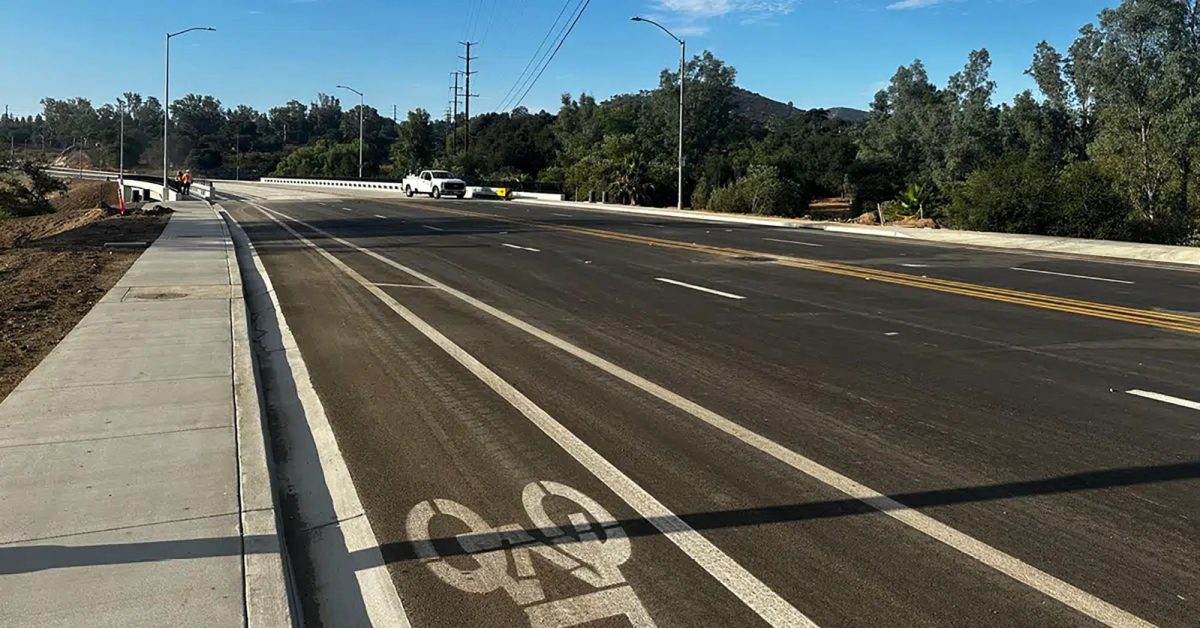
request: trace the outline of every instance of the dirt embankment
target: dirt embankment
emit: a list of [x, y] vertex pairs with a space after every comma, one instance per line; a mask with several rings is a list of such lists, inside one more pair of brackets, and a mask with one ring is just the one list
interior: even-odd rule
[[[107, 242], [154, 241], [168, 220], [162, 216], [115, 216], [96, 208], [106, 190], [103, 183], [85, 183], [77, 186], [52, 201], [60, 210], [52, 214], [23, 218], [0, 220], [0, 385], [0, 399], [4, 398], [119, 279], [140, 255], [142, 250], [114, 249], [104, 247]], [[115, 204], [115, 190], [108, 204]]]

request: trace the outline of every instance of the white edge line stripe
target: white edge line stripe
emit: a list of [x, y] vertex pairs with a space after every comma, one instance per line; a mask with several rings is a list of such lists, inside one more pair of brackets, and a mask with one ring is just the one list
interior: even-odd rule
[[513, 244], [505, 243], [501, 243], [501, 246], [516, 249], [534, 252], [541, 252], [540, 249], [529, 247], [521, 246]]
[[[335, 515], [339, 521], [348, 522], [360, 516], [365, 526], [343, 525], [342, 530], [347, 553], [362, 552], [366, 556], [355, 577], [361, 590], [363, 604], [372, 623], [376, 625], [394, 625], [400, 628], [411, 628], [410, 621], [385, 561], [379, 549], [380, 545], [363, 507], [322, 404], [312, 385], [306, 362], [301, 354], [297, 344], [283, 312], [269, 275], [253, 243], [237, 221], [232, 220], [247, 244], [247, 248], [277, 318], [284, 354], [292, 375], [301, 407], [312, 432], [327, 486], [332, 494]], [[262, 209], [257, 203], [246, 201], [250, 205]]]
[[814, 247], [822, 247], [825, 245], [813, 243], [800, 241], [790, 240], [771, 238], [763, 238], [764, 241], [769, 241], [773, 242], [793, 244]]
[[1130, 285], [1136, 283], [1131, 281], [1083, 275], [1055, 272], [1035, 269], [1016, 267], [1010, 267], [1010, 270], [1022, 272], [1034, 273], [1074, 278], [1097, 281]]
[[1112, 626], [1133, 626], [1151, 628], [1152, 624], [1106, 601], [978, 540], [798, 453], [782, 445], [601, 357], [387, 257], [294, 218], [280, 214], [339, 243], [354, 249], [420, 280], [440, 288], [444, 292], [504, 322], [618, 378], [769, 455], [800, 472], [868, 505], [918, 531], [1102, 623]]
[[433, 226], [427, 225], [422, 225], [422, 227], [430, 230], [437, 231], [444, 231], [444, 229]]
[[746, 297], [699, 286], [683, 282], [661, 277], [656, 277], [655, 280], [661, 282], [679, 286], [712, 294], [735, 300], [744, 300]]
[[375, 283], [371, 284], [378, 287], [407, 288], [437, 289], [437, 286], [414, 284], [390, 283]]
[[312, 229], [310, 225], [273, 210], [258, 207], [270, 218], [360, 284], [448, 354], [525, 416], [583, 467], [603, 482], [680, 549], [770, 624], [777, 626], [817, 626], [813, 622], [686, 523], [630, 478], [518, 390], [443, 334], [370, 282], [335, 256], [309, 240], [274, 215], [277, 214]]
[[1154, 392], [1134, 389], [1126, 391], [1128, 394], [1144, 398], [1158, 401], [1190, 409], [1200, 411], [1200, 402], [1192, 401]]
[[650, 227], [661, 228], [662, 225], [640, 222], [631, 222], [630, 224], [641, 226]]

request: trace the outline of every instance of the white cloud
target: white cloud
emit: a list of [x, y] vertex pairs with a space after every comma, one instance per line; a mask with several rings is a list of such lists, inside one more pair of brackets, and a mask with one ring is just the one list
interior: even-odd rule
[[885, 7], [889, 10], [904, 10], [926, 8], [936, 6], [942, 4], [943, 0], [899, 0]]
[[771, 17], [790, 13], [799, 0], [655, 0], [654, 9], [667, 15], [666, 19], [672, 23], [672, 29], [682, 36], [705, 34], [710, 28], [702, 22], [709, 19], [738, 16], [742, 24], [761, 22]]
[[694, 18], [721, 17], [732, 14], [783, 14], [790, 13], [798, 0], [656, 0], [656, 9]]

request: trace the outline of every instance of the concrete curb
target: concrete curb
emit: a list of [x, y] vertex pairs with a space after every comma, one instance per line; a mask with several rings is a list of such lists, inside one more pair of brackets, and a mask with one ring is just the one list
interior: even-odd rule
[[274, 483], [274, 466], [269, 447], [262, 394], [257, 377], [257, 366], [250, 339], [248, 307], [244, 290], [238, 251], [230, 225], [233, 219], [218, 205], [213, 205], [213, 211], [219, 215], [228, 242], [227, 255], [231, 288], [230, 307], [232, 331], [234, 391], [243, 549], [243, 565], [246, 626], [250, 628], [294, 626], [292, 572], [287, 556]]
[[580, 209], [721, 223], [731, 223], [782, 228], [805, 229], [847, 234], [902, 239], [907, 241], [1048, 254], [1112, 259], [1117, 260], [1193, 266], [1200, 266], [1200, 247], [1180, 246], [1033, 235], [933, 229], [899, 228], [883, 226], [870, 226], [785, 219], [777, 219], [714, 214], [710, 212], [639, 208], [563, 201], [563, 202], [517, 199], [510, 202], [562, 208], [575, 207]]

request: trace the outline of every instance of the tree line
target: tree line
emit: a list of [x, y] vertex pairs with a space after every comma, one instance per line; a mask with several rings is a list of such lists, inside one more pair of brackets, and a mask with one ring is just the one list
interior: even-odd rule
[[[898, 68], [887, 87], [876, 95], [865, 120], [851, 124], [817, 109], [767, 117], [752, 115], [740, 104], [735, 69], [706, 51], [686, 63], [687, 96], [684, 139], [684, 195], [692, 208], [793, 216], [806, 214], [813, 199], [844, 196], [855, 210], [894, 218], [919, 215], [959, 228], [1171, 243], [1197, 243], [1200, 207], [1196, 162], [1200, 149], [1200, 0], [1125, 0], [1080, 29], [1077, 39], [1063, 52], [1044, 42], [1035, 47], [1028, 73], [1039, 87], [998, 104], [987, 49], [972, 51], [962, 69], [939, 87], [919, 60]], [[588, 94], [564, 95], [557, 113], [517, 110], [449, 121], [417, 108], [396, 122], [365, 106], [365, 176], [394, 178], [421, 167], [448, 168], [474, 180], [555, 183], [569, 198], [606, 193], [616, 202], [669, 206], [675, 202], [679, 71], [663, 70], [657, 88], [598, 101]], [[358, 107], [343, 110], [338, 98], [322, 94], [308, 104], [294, 100], [264, 113], [243, 105], [229, 110], [209, 96], [189, 95], [172, 103], [172, 162], [207, 176], [252, 178], [267, 175], [354, 177], [358, 170]], [[41, 116], [3, 121], [15, 143], [47, 141], [53, 149], [66, 150], [80, 142], [99, 160], [115, 166], [117, 105], [94, 107], [85, 99], [45, 100]], [[127, 93], [119, 103], [127, 112], [126, 163], [153, 166], [161, 157], [162, 105], [155, 99]], [[471, 151], [464, 152], [466, 125], [470, 126]]]

